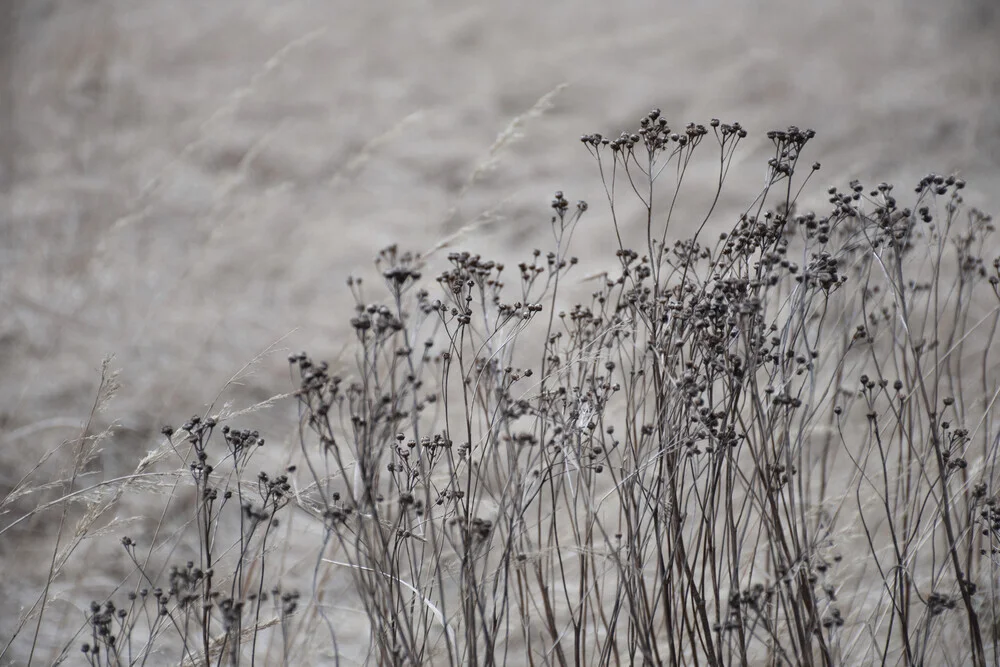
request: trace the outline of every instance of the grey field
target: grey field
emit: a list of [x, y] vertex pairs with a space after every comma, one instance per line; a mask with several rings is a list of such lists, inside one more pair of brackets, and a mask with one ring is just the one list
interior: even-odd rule
[[991, 214], [1000, 208], [1000, 19], [995, 2], [876, 1], [362, 2], [191, 0], [9, 0], [0, 6], [0, 591], [0, 665], [66, 664], [996, 664], [1000, 659], [997, 480], [1000, 278]]

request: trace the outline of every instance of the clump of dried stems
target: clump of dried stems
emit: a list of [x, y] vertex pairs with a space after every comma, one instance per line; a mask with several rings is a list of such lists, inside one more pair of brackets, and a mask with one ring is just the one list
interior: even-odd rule
[[[261, 439], [206, 416], [165, 432], [167, 449], [186, 461], [177, 489], [189, 488], [191, 558], [168, 568], [156, 533], [122, 540], [135, 575], [115, 593], [121, 600], [95, 602], [65, 655], [78, 650], [92, 666], [166, 660], [186, 664], [303, 663], [307, 644], [334, 664], [352, 643], [371, 664], [710, 665], [997, 664], [1000, 660], [997, 607], [1000, 524], [996, 467], [998, 438], [996, 334], [1000, 316], [1000, 260], [983, 258], [994, 230], [989, 217], [963, 204], [960, 179], [928, 175], [902, 203], [892, 185], [831, 187], [825, 214], [801, 211], [800, 193], [818, 168], [800, 157], [814, 132], [793, 127], [768, 133], [773, 148], [762, 193], [722, 234], [715, 210], [744, 128], [716, 121], [674, 130], [655, 109], [618, 138], [581, 137], [599, 170], [617, 243], [614, 269], [601, 276], [588, 300], [564, 307], [578, 262], [570, 253], [572, 236], [591, 211], [557, 193], [551, 203], [552, 246], [511, 267], [468, 252], [453, 252], [433, 281], [425, 277], [430, 261], [390, 246], [376, 260], [385, 282], [371, 295], [361, 279], [350, 279], [357, 368], [342, 374], [302, 353], [290, 356], [300, 423], [300, 464], [275, 475], [251, 472], [250, 460]], [[273, 586], [278, 516], [293, 512], [308, 517], [315, 538], [303, 595]], [[708, 150], [717, 162], [717, 189], [691, 239], [673, 240], [674, 206], [695, 152]], [[367, 636], [348, 633], [332, 602], [334, 582], [350, 578], [348, 603], [367, 619]], [[644, 212], [643, 239], [634, 249], [620, 216], [625, 197]]]

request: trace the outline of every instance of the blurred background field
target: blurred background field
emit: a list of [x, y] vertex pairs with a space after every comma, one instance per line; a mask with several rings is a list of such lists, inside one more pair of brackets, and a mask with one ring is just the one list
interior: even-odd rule
[[[887, 180], [907, 189], [928, 171], [959, 174], [969, 183], [968, 202], [1000, 212], [1000, 13], [994, 0], [793, 2], [786, 0], [635, 2], [344, 2], [239, 0], [2, 0], [0, 27], [0, 496], [6, 493], [43, 455], [76, 435], [94, 400], [102, 358], [111, 353], [123, 388], [98, 420], [116, 427], [88, 481], [124, 475], [158, 440], [159, 428], [228, 401], [236, 410], [290, 389], [286, 352], [307, 349], [314, 357], [349, 363], [351, 299], [344, 282], [349, 274], [371, 275], [371, 257], [391, 241], [418, 252], [443, 244], [510, 260], [549, 242], [548, 201], [556, 189], [593, 205], [574, 247], [588, 272], [610, 267], [612, 236], [595, 167], [577, 140], [585, 132], [617, 133], [655, 105], [676, 125], [718, 117], [749, 129], [717, 219], [730, 222], [763, 185], [764, 131], [793, 123], [818, 131], [806, 159], [823, 162], [811, 195], [821, 203], [826, 185]], [[6, 533], [0, 543], [0, 595], [6, 600], [0, 635], [7, 638], [20, 608], [32, 605], [46, 574], [51, 524], [42, 519]], [[59, 584], [67, 593], [59, 613], [75, 619], [75, 585], [114, 579], [114, 567], [102, 565], [117, 543], [93, 538]], [[295, 421], [286, 406], [256, 413], [248, 420], [279, 448]], [[700, 185], [697, 168], [681, 206], [695, 224], [713, 186], [707, 164]]]

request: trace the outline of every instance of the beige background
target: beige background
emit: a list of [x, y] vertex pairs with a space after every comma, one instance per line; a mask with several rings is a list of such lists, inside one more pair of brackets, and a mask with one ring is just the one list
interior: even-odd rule
[[[350, 302], [343, 280], [352, 272], [370, 275], [370, 259], [388, 242], [421, 251], [478, 219], [453, 245], [498, 257], [517, 258], [548, 239], [547, 202], [556, 188], [593, 204], [576, 247], [587, 270], [609, 265], [612, 236], [595, 167], [577, 140], [582, 132], [616, 134], [656, 104], [676, 126], [717, 116], [751, 130], [717, 222], [726, 225], [762, 184], [767, 129], [794, 123], [819, 132], [807, 159], [824, 163], [813, 192], [818, 203], [826, 186], [856, 179], [897, 182], [903, 192], [927, 171], [958, 172], [970, 182], [968, 199], [992, 211], [1000, 210], [1000, 24], [990, 0], [943, 3], [896, 0], [693, 2], [450, 1], [364, 2], [282, 0], [3, 0], [0, 16], [0, 489], [3, 493], [46, 451], [72, 436], [92, 403], [102, 356], [114, 352], [124, 388], [102, 420], [120, 423], [90, 480], [129, 471], [162, 425], [204, 410], [235, 372], [278, 340], [277, 351], [222, 397], [240, 407], [290, 388], [284, 353], [301, 349], [336, 360], [346, 345]], [[0, 593], [7, 600], [31, 601], [43, 574], [32, 563], [48, 555], [44, 522], [0, 545]], [[510, 122], [564, 82], [547, 113], [519, 125], [522, 138], [491, 159], [490, 146]], [[695, 168], [680, 219], [695, 220], [711, 187], [708, 168]], [[248, 420], [278, 442], [288, 433], [289, 411], [279, 407]], [[92, 563], [72, 575], [102, 578]]]

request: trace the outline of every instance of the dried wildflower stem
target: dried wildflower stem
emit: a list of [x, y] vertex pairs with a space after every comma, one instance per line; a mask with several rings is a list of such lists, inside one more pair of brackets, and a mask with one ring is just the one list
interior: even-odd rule
[[[354, 368], [340, 373], [302, 353], [289, 356], [299, 420], [295, 443], [301, 463], [274, 474], [250, 471], [260, 434], [199, 416], [182, 425], [133, 477], [173, 451], [185, 468], [170, 500], [189, 509], [175, 538], [163, 538], [158, 524], [144, 558], [124, 539], [135, 577], [126, 606], [95, 602], [87, 618], [84, 656], [92, 665], [143, 662], [163, 643], [189, 664], [255, 664], [268, 631], [285, 664], [306, 660], [310, 649], [387, 664], [729, 665], [984, 664], [1000, 660], [1000, 491], [997, 486], [995, 345], [1000, 321], [1000, 259], [982, 259], [994, 229], [990, 217], [963, 205], [961, 179], [930, 174], [918, 183], [912, 207], [901, 206], [890, 184], [828, 189], [829, 212], [800, 211], [800, 197], [820, 166], [801, 162], [813, 132], [794, 127], [767, 133], [775, 149], [765, 165], [764, 187], [736, 219], [721, 224], [717, 207], [745, 128], [716, 120], [675, 131], [657, 109], [615, 139], [585, 134], [581, 142], [598, 165], [616, 246], [611, 269], [586, 278], [590, 296], [577, 298], [571, 240], [594, 213], [557, 192], [551, 203], [552, 247], [509, 267], [471, 252], [450, 252], [433, 279], [424, 277], [431, 260], [454, 236], [420, 256], [389, 246], [375, 260], [382, 280], [374, 296], [361, 278], [351, 278]], [[277, 586], [273, 549], [287, 548], [274, 528], [289, 504], [317, 529], [315, 554], [309, 554], [308, 613], [298, 615], [298, 593]], [[707, 149], [717, 179], [704, 209], [692, 216], [679, 197], [693, 166]], [[163, 570], [182, 536], [191, 536], [190, 561]], [[637, 198], [643, 215], [634, 227], [626, 223], [622, 198]], [[361, 617], [370, 633], [343, 632], [340, 622]], [[683, 223], [693, 234], [685, 240], [671, 240]]]

